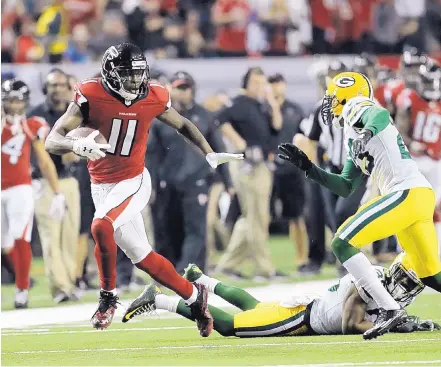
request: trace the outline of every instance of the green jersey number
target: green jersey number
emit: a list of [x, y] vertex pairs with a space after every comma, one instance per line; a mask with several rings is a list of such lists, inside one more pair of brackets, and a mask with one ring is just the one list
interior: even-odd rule
[[409, 152], [405, 144], [401, 135], [402, 134], [398, 134], [397, 137], [397, 143], [401, 154], [401, 158], [404, 159], [411, 159], [410, 153]]

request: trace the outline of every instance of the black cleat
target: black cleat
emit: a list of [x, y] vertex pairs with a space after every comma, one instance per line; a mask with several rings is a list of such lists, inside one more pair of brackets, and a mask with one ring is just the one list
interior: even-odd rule
[[372, 328], [368, 330], [363, 334], [363, 339], [368, 340], [373, 339], [383, 335], [388, 332], [396, 326], [407, 319], [407, 313], [404, 309], [394, 310], [386, 310], [380, 307], [379, 311], [379, 315], [375, 324]]
[[115, 311], [117, 308], [118, 300], [119, 298], [111, 292], [103, 290], [101, 290], [100, 295], [98, 308], [92, 317], [91, 320], [93, 327], [97, 329], [104, 329], [108, 327], [112, 322]]
[[154, 283], [146, 286], [144, 290], [130, 305], [123, 317], [122, 322], [125, 323], [132, 319], [135, 316], [143, 314], [152, 312], [156, 309], [155, 300], [155, 296], [160, 293], [161, 293], [158, 287], [156, 287]]
[[194, 285], [197, 289], [198, 293], [196, 301], [189, 306], [191, 310], [192, 315], [195, 319], [201, 336], [203, 337], [207, 337], [212, 333], [214, 323], [213, 318], [208, 308], [208, 290], [204, 285], [200, 284], [194, 283]]

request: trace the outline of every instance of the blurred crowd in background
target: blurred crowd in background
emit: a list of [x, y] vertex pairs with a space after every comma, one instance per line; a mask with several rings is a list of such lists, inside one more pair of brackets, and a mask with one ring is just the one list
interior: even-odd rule
[[441, 0], [174, 0], [4, 0], [2, 4], [2, 39], [1, 50], [2, 62], [26, 63], [33, 62], [65, 62], [80, 63], [99, 59], [106, 48], [113, 44], [129, 41], [136, 44], [156, 58], [190, 58], [232, 56], [289, 55], [340, 53], [399, 53], [408, 45], [427, 52], [435, 52], [441, 50]]

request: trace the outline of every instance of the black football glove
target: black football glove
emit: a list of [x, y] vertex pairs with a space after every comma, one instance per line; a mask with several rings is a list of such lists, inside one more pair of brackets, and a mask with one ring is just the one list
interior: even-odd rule
[[312, 167], [312, 162], [303, 151], [296, 146], [292, 144], [288, 143], [283, 143], [278, 146], [279, 152], [278, 157], [282, 159], [290, 162], [297, 167], [302, 170], [306, 172]]
[[364, 130], [355, 140], [354, 138], [352, 145], [352, 149], [353, 157], [359, 157], [365, 150], [367, 144], [372, 137], [373, 135], [371, 131], [369, 130]]

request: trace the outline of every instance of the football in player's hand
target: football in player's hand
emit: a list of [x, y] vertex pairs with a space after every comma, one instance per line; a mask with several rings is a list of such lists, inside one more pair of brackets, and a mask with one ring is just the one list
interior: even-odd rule
[[[73, 138], [75, 139], [84, 138], [88, 136], [96, 130], [88, 127], [79, 127], [75, 129], [66, 134], [67, 137]], [[100, 144], [107, 144], [107, 141], [105, 137], [100, 133], [95, 137], [95, 141]]]

